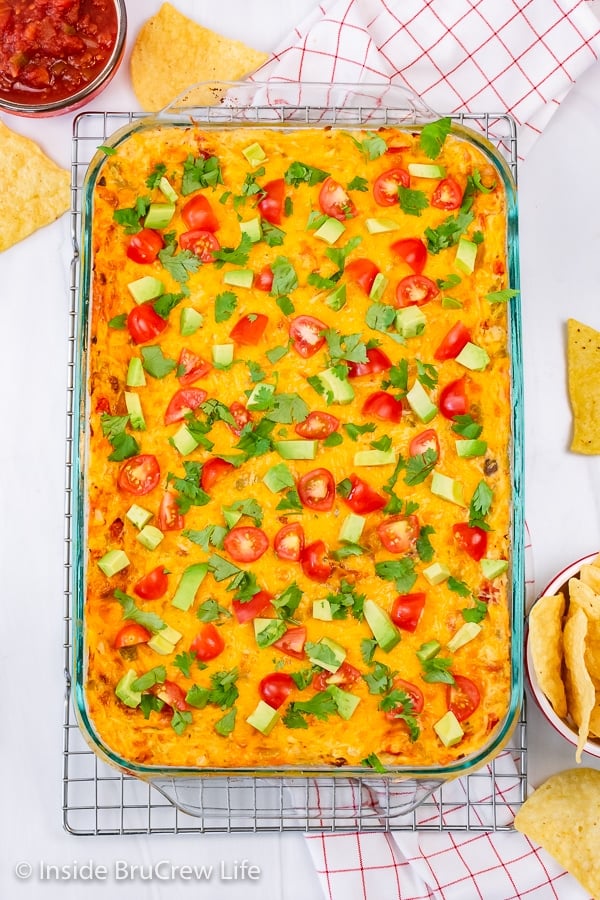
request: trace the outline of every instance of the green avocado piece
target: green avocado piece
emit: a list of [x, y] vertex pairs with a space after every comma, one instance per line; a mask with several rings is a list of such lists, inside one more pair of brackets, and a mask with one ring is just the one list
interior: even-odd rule
[[198, 447], [198, 443], [193, 436], [186, 425], [182, 424], [178, 430], [171, 439], [171, 442], [182, 457], [192, 452]]
[[320, 372], [317, 376], [325, 392], [331, 395], [330, 403], [346, 404], [351, 403], [355, 395], [353, 387], [347, 379], [341, 378], [331, 369], [327, 369]]
[[508, 561], [504, 559], [499, 559], [483, 558], [480, 562], [481, 571], [484, 577], [490, 581], [506, 572], [508, 568]]
[[438, 472], [433, 472], [432, 478], [430, 484], [431, 492], [435, 495], [461, 506], [465, 505], [464, 501], [463, 484], [457, 480]]
[[226, 344], [212, 345], [212, 357], [213, 363], [216, 368], [224, 369], [229, 367], [232, 363], [234, 358], [234, 350], [235, 348], [233, 343]]
[[410, 175], [416, 177], [434, 179], [440, 179], [445, 177], [446, 173], [445, 167], [435, 164], [409, 163], [407, 167]]
[[246, 722], [265, 736], [269, 734], [279, 719], [279, 715], [278, 711], [270, 706], [261, 699], [252, 713], [247, 717]]
[[247, 234], [251, 241], [251, 242], [255, 243], [260, 241], [262, 237], [262, 230], [260, 217], [256, 217], [246, 221], [240, 221], [240, 227], [242, 234]]
[[477, 244], [465, 238], [460, 238], [458, 244], [455, 259], [455, 266], [466, 275], [470, 274], [474, 271], [477, 253]]
[[453, 712], [449, 710], [438, 722], [434, 723], [434, 730], [445, 747], [450, 747], [460, 742], [464, 734], [464, 732]]
[[482, 628], [480, 624], [473, 622], [465, 622], [447, 643], [447, 648], [451, 653], [455, 653], [458, 649], [471, 641], [481, 632]]
[[171, 202], [164, 202], [160, 203], [151, 203], [144, 221], [144, 227], [151, 229], [162, 229], [168, 226], [175, 212], [175, 203]]
[[387, 465], [395, 465], [397, 457], [395, 450], [383, 450], [371, 449], [367, 450], [357, 451], [354, 456], [354, 466], [359, 467], [367, 467]]
[[328, 599], [321, 599], [313, 601], [312, 614], [314, 618], [323, 621], [332, 621], [333, 617], [332, 616], [331, 605]]
[[183, 572], [177, 588], [171, 601], [171, 605], [184, 611], [188, 610], [195, 600], [196, 594], [208, 571], [208, 565], [205, 563], [198, 563], [187, 567]]
[[438, 409], [431, 400], [421, 383], [417, 380], [406, 395], [406, 399], [415, 415], [424, 423], [428, 423], [437, 415]]
[[457, 455], [462, 458], [472, 458], [485, 455], [488, 447], [487, 442], [479, 439], [460, 439], [455, 441], [455, 444]]
[[98, 562], [98, 566], [107, 577], [111, 577], [130, 565], [129, 559], [124, 551], [119, 549], [115, 549], [107, 552]]
[[328, 217], [324, 223], [314, 232], [315, 237], [329, 244], [334, 244], [344, 232], [346, 230], [346, 226], [340, 221], [333, 217]]
[[153, 513], [136, 504], [132, 504], [126, 513], [126, 518], [139, 530], [149, 523], [153, 516]]
[[401, 637], [400, 633], [392, 621], [387, 611], [382, 608], [369, 598], [364, 601], [364, 616], [373, 634], [373, 636], [383, 651], [388, 652], [396, 646], [400, 641]]
[[136, 540], [149, 550], [155, 550], [163, 539], [165, 534], [153, 525], [145, 525], [136, 537]]
[[192, 307], [185, 307], [181, 309], [180, 316], [180, 334], [183, 336], [189, 336], [195, 333], [203, 324], [203, 318], [202, 314]]
[[315, 440], [284, 440], [273, 442], [273, 449], [284, 459], [294, 460], [297, 459], [311, 460], [315, 459], [319, 443]]
[[425, 315], [417, 305], [412, 305], [397, 310], [395, 323], [396, 329], [401, 336], [405, 338], [415, 337], [421, 334], [426, 326], [427, 320]]
[[338, 537], [339, 541], [343, 542], [358, 543], [362, 534], [366, 522], [366, 518], [360, 515], [351, 512], [343, 521]]
[[128, 283], [127, 286], [134, 300], [138, 305], [158, 297], [165, 292], [164, 284], [157, 278], [153, 276], [147, 275]]
[[333, 698], [337, 708], [338, 713], [344, 720], [349, 720], [352, 716], [360, 702], [360, 698], [352, 693], [345, 691], [334, 685], [329, 685], [326, 690]]
[[322, 637], [307, 653], [309, 659], [311, 663], [327, 670], [332, 673], [336, 672], [344, 662], [346, 655], [346, 650], [336, 642], [327, 637]]
[[235, 269], [225, 273], [223, 279], [223, 283], [232, 286], [236, 286], [242, 288], [251, 288], [254, 280], [254, 272], [250, 269]]
[[142, 360], [138, 357], [132, 357], [129, 362], [126, 380], [127, 387], [141, 387], [146, 385], [146, 380], [143, 368]]
[[135, 708], [140, 705], [142, 693], [131, 689], [131, 685], [137, 680], [138, 676], [134, 669], [130, 669], [124, 674], [115, 687], [115, 693], [119, 700], [129, 707]]
[[126, 407], [130, 417], [130, 423], [133, 430], [146, 430], [146, 425], [139, 395], [137, 393], [125, 391], [124, 396]]
[[471, 342], [468, 342], [461, 351], [456, 358], [456, 362], [462, 365], [466, 368], [473, 371], [482, 371], [486, 368], [490, 361], [490, 357], [484, 348], [478, 346]]

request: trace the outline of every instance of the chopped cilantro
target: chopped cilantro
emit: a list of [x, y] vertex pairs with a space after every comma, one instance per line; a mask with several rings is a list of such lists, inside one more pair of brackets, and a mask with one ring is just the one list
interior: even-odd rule
[[301, 162], [296, 161], [292, 162], [284, 174], [284, 179], [287, 184], [297, 187], [302, 183], [306, 183], [311, 187], [325, 180], [330, 174], [320, 169]]
[[234, 707], [226, 713], [222, 718], [215, 722], [214, 729], [218, 734], [224, 737], [228, 736], [234, 730], [237, 710]]
[[151, 202], [149, 197], [137, 197], [134, 207], [115, 210], [113, 213], [113, 220], [118, 224], [123, 226], [126, 234], [132, 235], [137, 233], [142, 230], [142, 225], [140, 220], [145, 217]]
[[298, 287], [298, 278], [292, 263], [285, 257], [279, 256], [271, 263], [271, 267], [273, 274], [273, 281], [270, 295], [276, 298], [285, 296]]
[[283, 230], [264, 219], [261, 221], [262, 236], [262, 240], [270, 247], [280, 246], [284, 244], [285, 233]]
[[183, 285], [188, 281], [189, 275], [197, 272], [201, 265], [201, 261], [199, 257], [190, 250], [183, 250], [176, 252], [175, 243], [170, 243], [158, 252], [158, 258], [163, 266], [172, 276], [177, 281]]
[[452, 427], [452, 431], [467, 439], [477, 439], [483, 430], [481, 425], [474, 420], [470, 414], [464, 415], [456, 415], [452, 417], [453, 424]]
[[386, 774], [386, 768], [374, 752], [360, 762], [367, 767], [371, 768], [375, 771], [380, 774]]
[[166, 679], [166, 668], [162, 664], [151, 669], [132, 682], [131, 686], [131, 690], [137, 692], [147, 691], [156, 684], [163, 683]]
[[387, 151], [387, 145], [384, 139], [373, 132], [367, 132], [367, 136], [361, 141], [357, 140], [353, 135], [349, 135], [354, 144], [363, 154], [368, 161], [376, 159], [382, 155]]
[[461, 581], [453, 576], [450, 576], [446, 582], [448, 589], [456, 593], [461, 597], [465, 597], [469, 596], [471, 592], [469, 588], [466, 583]]
[[451, 273], [444, 278], [440, 278], [436, 279], [436, 283], [439, 289], [442, 290], [451, 289], [461, 283], [462, 279], [457, 274]]
[[208, 565], [216, 581], [220, 582], [229, 578], [231, 578], [241, 572], [241, 570], [231, 562], [216, 554], [212, 554], [208, 561]]
[[433, 365], [428, 363], [424, 363], [417, 359], [416, 361], [417, 367], [417, 379], [424, 387], [432, 389], [435, 388], [438, 382], [438, 373], [436, 367]]
[[453, 661], [451, 658], [441, 657], [437, 654], [429, 658], [425, 658], [419, 655], [419, 651], [417, 651], [417, 656], [421, 663], [423, 680], [429, 683], [437, 683], [454, 684], [454, 677], [450, 671]]
[[355, 176], [347, 185], [347, 191], [356, 190], [361, 192], [365, 192], [369, 190], [369, 185], [368, 180], [360, 176]]
[[231, 617], [231, 613], [225, 608], [218, 604], [218, 603], [214, 598], [210, 598], [200, 604], [196, 612], [196, 615], [199, 620], [206, 623], [216, 621], [223, 617]]
[[125, 430], [130, 418], [129, 415], [121, 416], [110, 416], [109, 414], [103, 413], [101, 417], [101, 424], [103, 435], [107, 437], [113, 448], [113, 452], [107, 457], [111, 461], [120, 462], [139, 453], [139, 445], [133, 436], [125, 432]]
[[166, 175], [167, 168], [164, 163], [157, 163], [145, 182], [146, 186], [150, 189], [158, 188], [161, 178]]
[[473, 607], [461, 609], [461, 613], [465, 621], [479, 624], [487, 615], [488, 611], [487, 603], [474, 597], [475, 606]]
[[187, 513], [192, 506], [204, 506], [210, 501], [210, 497], [200, 486], [200, 481], [202, 469], [202, 464], [196, 461], [186, 460], [183, 464], [185, 475], [183, 478], [176, 476], [169, 472], [167, 476], [167, 485], [171, 486], [178, 492], [177, 503], [178, 508], [181, 514]]
[[320, 671], [317, 667], [312, 667], [295, 672], [291, 672], [290, 675], [294, 681], [299, 690], [303, 690], [310, 685], [315, 674]]
[[469, 508], [469, 525], [481, 527], [485, 530], [489, 530], [489, 527], [485, 521], [485, 517], [488, 513], [490, 509], [493, 496], [492, 490], [484, 480], [480, 480], [474, 491]]
[[181, 293], [169, 293], [163, 294], [153, 301], [152, 300], [152, 305], [156, 313], [164, 319], [167, 319], [170, 313], [184, 298], [185, 294], [180, 292]]
[[376, 639], [363, 638], [360, 646], [361, 656], [364, 662], [369, 665], [372, 661], [376, 650], [378, 646]]
[[381, 332], [386, 333], [395, 320], [396, 316], [396, 310], [388, 304], [376, 302], [369, 306], [367, 311], [365, 320], [367, 325], [372, 329]]
[[[208, 554], [210, 546], [220, 549], [223, 547], [223, 540], [227, 533], [227, 529], [219, 525], [206, 525], [202, 530], [187, 529], [183, 530], [182, 535], [199, 546]], [[188, 507], [192, 505], [191, 500], [186, 499]], [[181, 503], [181, 497], [179, 502]]]
[[262, 526], [263, 516], [263, 511], [259, 503], [255, 499], [249, 498], [235, 501], [229, 506], [222, 507], [223, 512], [240, 512], [244, 515], [252, 519], [257, 527]]
[[289, 349], [287, 345], [285, 346], [278, 346], [270, 349], [266, 351], [265, 355], [273, 365], [275, 364], [287, 354]]
[[110, 319], [107, 326], [116, 330], [124, 330], [127, 326], [127, 313], [122, 313]]
[[[337, 711], [337, 706], [332, 696], [324, 690], [315, 694], [309, 701], [295, 701], [291, 703], [283, 719], [283, 723], [289, 728], [306, 727], [305, 715], [312, 715], [321, 720], [326, 720], [329, 716]], [[298, 724], [298, 717], [302, 720], [303, 724]]]
[[221, 268], [226, 262], [234, 265], [243, 267], [247, 263], [252, 243], [250, 236], [244, 232], [241, 237], [240, 242], [235, 248], [229, 247], [224, 247], [219, 250], [212, 251], [213, 258], [217, 269]]
[[415, 564], [413, 559], [409, 557], [403, 557], [402, 559], [396, 560], [384, 560], [375, 564], [375, 572], [380, 578], [394, 582], [396, 589], [399, 593], [408, 593], [414, 585], [417, 577], [414, 568]]
[[153, 632], [157, 632], [165, 628], [166, 624], [157, 614], [139, 609], [136, 604], [134, 599], [120, 590], [115, 590], [114, 596], [121, 605], [123, 618], [130, 620]]
[[281, 310], [284, 315], [288, 316], [292, 315], [295, 311], [295, 307], [293, 303], [289, 297], [285, 295], [276, 298], [276, 302], [278, 306]]
[[256, 642], [259, 648], [265, 648], [272, 645], [284, 635], [287, 629], [283, 619], [268, 619], [268, 624], [260, 631], [255, 634]]
[[398, 187], [398, 195], [400, 207], [405, 214], [420, 217], [422, 211], [428, 207], [428, 202], [427, 197], [423, 191], [411, 189], [400, 185]]
[[512, 289], [505, 289], [484, 295], [487, 300], [492, 303], [506, 302], [519, 295], [520, 291]]
[[434, 448], [429, 448], [422, 453], [410, 457], [406, 464], [406, 474], [403, 482], [410, 486], [414, 486], [425, 481], [435, 466], [438, 460], [438, 454]]
[[434, 159], [438, 156], [451, 129], [451, 117], [445, 117], [427, 124], [422, 128], [420, 136], [420, 145], [422, 150], [430, 159]]
[[423, 562], [430, 562], [434, 556], [434, 549], [429, 539], [429, 535], [435, 533], [435, 529], [430, 525], [422, 525], [419, 530], [419, 533], [416, 542], [416, 549], [420, 559]]
[[[354, 585], [342, 578], [337, 593], [330, 592], [326, 598], [329, 602], [333, 619], [345, 619], [349, 611], [359, 622], [363, 619], [363, 610], [365, 595], [357, 592]], [[364, 552], [363, 548], [359, 548], [360, 552]]]
[[174, 370], [178, 364], [175, 361], [164, 356], [162, 349], [159, 345], [141, 347], [142, 365], [146, 372], [154, 378], [161, 379]]
[[231, 291], [225, 291], [225, 292], [218, 294], [215, 298], [214, 314], [215, 322], [218, 323], [228, 320], [233, 313], [237, 305], [238, 299], [236, 295]]
[[295, 582], [292, 582], [283, 592], [270, 601], [276, 610], [279, 617], [286, 620], [292, 619], [301, 601], [303, 594], [301, 590]]
[[291, 489], [286, 492], [284, 496], [277, 505], [276, 509], [279, 511], [303, 512], [303, 507], [296, 489]]
[[359, 436], [366, 433], [373, 433], [376, 429], [376, 425], [373, 423], [366, 423], [362, 425], [357, 425], [353, 423], [344, 423], [343, 427], [346, 432], [352, 441], [357, 441]]
[[171, 725], [173, 729], [178, 735], [182, 734], [188, 725], [192, 723], [192, 716], [191, 712], [186, 710], [182, 711], [175, 709], [171, 721]]
[[177, 655], [173, 661], [173, 663], [182, 673], [185, 677], [190, 678], [191, 676], [191, 668], [196, 660], [196, 654], [188, 651], [184, 651]]
[[424, 233], [427, 240], [427, 248], [430, 253], [437, 254], [442, 250], [453, 246], [458, 243], [459, 239], [465, 232], [473, 220], [473, 214], [470, 212], [460, 212], [455, 216], [448, 216], [436, 229], [426, 228]]
[[199, 189], [207, 187], [216, 187], [216, 185], [223, 182], [219, 162], [217, 157], [213, 156], [207, 158], [201, 157], [195, 158], [190, 154], [185, 161], [183, 165], [183, 171], [181, 193], [185, 196]]
[[305, 420], [309, 412], [309, 408], [305, 400], [297, 394], [293, 393], [279, 393], [274, 395], [273, 400], [274, 402], [273, 407], [268, 414], [268, 419], [274, 422], [285, 424], [291, 424], [294, 422], [301, 422]]

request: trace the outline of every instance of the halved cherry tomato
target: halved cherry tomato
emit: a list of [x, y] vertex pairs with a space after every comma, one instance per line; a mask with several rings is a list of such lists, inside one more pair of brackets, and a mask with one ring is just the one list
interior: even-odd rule
[[203, 194], [198, 194], [187, 201], [182, 210], [182, 217], [187, 227], [190, 231], [195, 230], [202, 230], [210, 232], [214, 232], [218, 230], [219, 226], [219, 222], [213, 210], [209, 200]]
[[177, 376], [182, 386], [187, 387], [206, 375], [212, 368], [211, 364], [185, 347], [180, 352], [177, 369]]
[[213, 252], [220, 250], [220, 244], [218, 240], [212, 232], [204, 229], [193, 229], [180, 235], [179, 239], [179, 243], [182, 249], [191, 251], [204, 263], [210, 263], [214, 262]]
[[225, 645], [224, 640], [217, 628], [211, 623], [204, 623], [200, 631], [193, 640], [190, 646], [190, 652], [194, 653], [199, 660], [206, 661], [216, 658], [223, 650]]
[[164, 242], [160, 233], [151, 229], [144, 228], [139, 232], [131, 236], [129, 239], [126, 251], [126, 255], [134, 262], [145, 264], [153, 263], [156, 259], [160, 250], [164, 247]]
[[424, 608], [426, 600], [426, 592], [415, 592], [400, 595], [394, 600], [390, 614], [393, 622], [402, 629], [411, 632], [415, 631]]
[[333, 570], [333, 565], [330, 561], [327, 555], [327, 547], [323, 540], [317, 540], [306, 546], [301, 553], [300, 560], [303, 572], [309, 578], [320, 583], [324, 583], [328, 581]]
[[269, 222], [277, 226], [281, 224], [285, 202], [285, 180], [283, 178], [270, 181], [262, 187], [262, 193], [263, 195], [258, 203], [258, 209], [261, 216]]
[[[424, 696], [419, 687], [412, 683], [400, 678], [395, 678], [393, 684], [393, 689], [405, 692], [412, 702], [409, 714], [413, 714], [417, 715], [423, 710], [424, 702]], [[386, 712], [385, 715], [389, 721], [396, 721], [404, 711], [403, 706], [398, 706], [393, 709]]]
[[456, 541], [461, 549], [467, 552], [470, 557], [476, 561], [480, 561], [487, 551], [488, 536], [485, 530], [477, 526], [470, 526], [465, 523], [458, 523], [453, 526], [453, 533]]
[[155, 456], [150, 454], [141, 454], [130, 458], [125, 461], [119, 472], [117, 483], [120, 489], [136, 495], [144, 495], [150, 492], [158, 485], [160, 478], [160, 469], [159, 464]]
[[416, 515], [397, 515], [385, 519], [378, 525], [377, 532], [382, 543], [387, 550], [392, 553], [403, 553], [413, 547], [419, 535], [419, 523]]
[[451, 328], [435, 351], [434, 358], [441, 361], [456, 358], [468, 342], [471, 342], [471, 336], [469, 331], [460, 320]]
[[284, 525], [274, 536], [274, 550], [276, 554], [280, 559], [298, 562], [299, 561], [305, 542], [305, 537], [303, 528], [300, 523], [295, 522]]
[[432, 195], [431, 202], [431, 206], [445, 210], [452, 210], [457, 209], [461, 206], [463, 197], [463, 191], [460, 185], [452, 178], [445, 178], [439, 182]]
[[335, 498], [335, 482], [332, 473], [327, 469], [322, 467], [310, 471], [301, 476], [297, 484], [298, 493], [302, 505], [308, 508], [320, 511], [330, 510], [333, 506]]
[[270, 292], [272, 288], [274, 275], [271, 266], [267, 264], [258, 272], [254, 276], [253, 283], [253, 287], [266, 292]]
[[361, 672], [350, 664], [344, 661], [338, 670], [334, 673], [324, 670], [314, 675], [312, 682], [312, 686], [315, 690], [320, 691], [326, 690], [327, 686], [334, 685], [341, 687], [349, 686], [360, 680], [361, 676]]
[[185, 692], [177, 683], [167, 680], [164, 683], [156, 685], [154, 692], [156, 696], [173, 709], [181, 711], [189, 710], [190, 708], [185, 699]]
[[453, 712], [459, 722], [464, 721], [470, 717], [480, 704], [481, 696], [478, 686], [472, 681], [464, 676], [453, 673], [454, 683], [447, 686], [447, 708]]
[[435, 282], [425, 276], [416, 274], [404, 277], [396, 286], [395, 301], [396, 308], [401, 308], [413, 305], [421, 306], [428, 302], [439, 294], [439, 290]]
[[400, 185], [406, 188], [410, 186], [410, 176], [408, 171], [400, 167], [393, 167], [379, 175], [375, 180], [373, 187], [373, 195], [376, 203], [381, 206], [392, 206], [398, 202], [398, 189]]
[[144, 627], [136, 623], [128, 623], [122, 627], [115, 637], [114, 642], [114, 648], [119, 649], [133, 646], [142, 643], [147, 643], [151, 638], [151, 632]]
[[323, 440], [338, 429], [341, 421], [336, 417], [328, 413], [319, 411], [312, 411], [303, 422], [299, 423], [294, 427], [297, 434], [304, 438], [316, 440]]
[[364, 292], [365, 294], [369, 295], [376, 276], [380, 271], [379, 267], [373, 262], [366, 258], [358, 258], [348, 263], [345, 268], [345, 273], [351, 281], [355, 282]]
[[443, 388], [440, 395], [439, 404], [440, 411], [446, 418], [451, 419], [457, 415], [465, 415], [468, 409], [468, 405], [466, 389], [466, 375], [459, 379], [451, 382]]
[[418, 238], [404, 238], [393, 243], [390, 247], [391, 250], [402, 258], [416, 274], [421, 275], [427, 259], [427, 249], [424, 243]]
[[348, 366], [348, 377], [353, 378], [380, 373], [387, 370], [392, 367], [392, 362], [387, 355], [377, 347], [367, 348], [366, 354], [367, 356], [367, 361], [362, 363], [350, 362]]
[[242, 624], [252, 620], [263, 613], [269, 605], [272, 598], [271, 594], [265, 591], [259, 591], [253, 596], [251, 600], [244, 602], [234, 599], [232, 602], [232, 607], [238, 623]]
[[343, 222], [356, 214], [356, 208], [348, 193], [339, 183], [330, 176], [325, 179], [320, 190], [318, 201], [322, 212]]
[[290, 674], [283, 672], [275, 672], [267, 675], [259, 682], [259, 694], [262, 700], [274, 709], [278, 709], [287, 699], [295, 687], [295, 682]]
[[234, 560], [242, 562], [252, 562], [257, 560], [265, 553], [269, 546], [269, 539], [265, 532], [256, 526], [244, 526], [233, 527], [225, 537], [223, 543], [224, 548]]
[[206, 461], [203, 466], [200, 481], [200, 485], [203, 491], [209, 492], [214, 485], [218, 481], [233, 470], [236, 467], [231, 463], [218, 457], [213, 457]]
[[177, 503], [176, 495], [169, 491], [165, 491], [161, 500], [158, 515], [158, 526], [161, 531], [178, 530], [182, 530], [185, 524], [185, 520]]
[[257, 313], [250, 313], [239, 319], [230, 332], [230, 337], [239, 344], [249, 346], [258, 344], [262, 337], [268, 323], [268, 318], [265, 314]]
[[397, 423], [401, 422], [404, 411], [404, 407], [402, 402], [398, 400], [391, 394], [385, 391], [377, 391], [367, 397], [362, 408], [362, 414], [365, 416], [374, 416], [382, 420]]
[[409, 456], [416, 456], [424, 453], [428, 450], [434, 450], [438, 459], [440, 454], [440, 447], [437, 432], [433, 429], [428, 429], [415, 436], [411, 441], [409, 445]]
[[348, 478], [351, 484], [351, 489], [345, 496], [341, 495], [344, 501], [356, 514], [363, 515], [382, 509], [387, 505], [387, 498], [379, 494], [374, 490], [363, 480], [353, 473]]
[[158, 315], [150, 303], [144, 303], [133, 308], [128, 315], [127, 320], [127, 327], [130, 335], [135, 344], [145, 343], [156, 338], [167, 326], [167, 320]]
[[324, 344], [326, 339], [323, 333], [329, 327], [324, 323], [316, 318], [311, 316], [302, 315], [290, 320], [289, 333], [293, 348], [302, 358], [308, 358], [314, 355]]
[[205, 401], [208, 395], [205, 390], [193, 388], [183, 388], [175, 392], [169, 404], [165, 413], [164, 420], [166, 425], [183, 420], [188, 412], [197, 408]]
[[290, 656], [299, 659], [304, 659], [304, 647], [306, 640], [306, 628], [303, 626], [289, 628], [281, 638], [274, 642], [273, 646]]
[[157, 567], [142, 577], [135, 585], [133, 589], [134, 593], [139, 597], [143, 599], [160, 599], [166, 592], [168, 588], [168, 572], [162, 565]]
[[230, 424], [229, 427], [235, 434], [239, 435], [245, 426], [249, 424], [252, 420], [251, 414], [243, 404], [238, 401], [235, 401], [230, 405], [229, 410], [235, 422], [235, 426]]

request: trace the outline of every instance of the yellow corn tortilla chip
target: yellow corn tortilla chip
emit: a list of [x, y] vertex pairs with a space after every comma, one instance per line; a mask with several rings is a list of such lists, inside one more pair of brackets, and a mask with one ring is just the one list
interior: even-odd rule
[[586, 640], [585, 661], [588, 672], [596, 687], [600, 689], [600, 621], [588, 619], [588, 630]]
[[600, 595], [595, 593], [593, 589], [587, 584], [577, 578], [571, 578], [569, 581], [569, 601], [570, 607], [581, 608], [589, 620], [600, 621]]
[[558, 716], [565, 719], [567, 713], [567, 703], [565, 691], [561, 676], [563, 653], [562, 623], [565, 607], [565, 598], [561, 592], [556, 595], [541, 597], [532, 607], [529, 618], [529, 641], [534, 669], [540, 688], [549, 700]]
[[[199, 82], [230, 81], [241, 80], [268, 60], [268, 54], [253, 49], [238, 41], [229, 39], [202, 26], [183, 15], [169, 3], [164, 3], [156, 15], [149, 19], [141, 28], [132, 51], [130, 66], [133, 88], [139, 102], [144, 110], [155, 111], [162, 109], [191, 86]], [[214, 105], [220, 102], [220, 97], [213, 87], [190, 91], [185, 98], [185, 105]]]
[[576, 752], [576, 761], [580, 762], [583, 748], [589, 736], [590, 716], [595, 704], [595, 689], [585, 665], [585, 651], [588, 622], [585, 612], [581, 609], [577, 609], [575, 613], [569, 618], [565, 626], [563, 634], [565, 676], [565, 686], [568, 710], [578, 728], [578, 740]]
[[590, 734], [595, 737], [600, 737], [600, 689], [596, 689], [596, 698], [595, 705], [590, 716]]
[[541, 846], [575, 877], [592, 897], [600, 898], [600, 866], [598, 860], [598, 849], [600, 845], [600, 771], [588, 768], [580, 768], [563, 771], [552, 776], [527, 799], [517, 814], [514, 822], [516, 829]]
[[54, 221], [70, 208], [70, 173], [61, 168], [45, 155], [37, 144], [30, 139], [14, 132], [0, 121], [0, 230], [0, 251], [4, 251], [38, 229]]
[[570, 449], [575, 452], [587, 454], [600, 454], [600, 333], [591, 327], [570, 318], [567, 324], [567, 360], [568, 388], [573, 417], [573, 435]]
[[[590, 587], [595, 594], [600, 594], [600, 569], [595, 563], [591, 565], [582, 565], [579, 574], [580, 581]], [[600, 600], [599, 602], [599, 610], [600, 608]]]

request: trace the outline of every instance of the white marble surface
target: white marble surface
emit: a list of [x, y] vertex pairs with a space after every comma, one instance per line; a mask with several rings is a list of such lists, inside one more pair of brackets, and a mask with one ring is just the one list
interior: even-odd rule
[[[117, 859], [146, 864], [166, 860], [176, 865], [247, 859], [262, 870], [260, 881], [232, 881], [202, 885], [179, 881], [122, 883], [116, 893], [136, 899], [188, 896], [234, 898], [260, 896], [262, 900], [306, 900], [320, 895], [302, 835], [135, 837], [73, 837], [61, 828], [61, 766], [63, 699], [63, 520], [66, 348], [70, 246], [69, 217], [65, 217], [0, 256], [0, 299], [3, 320], [0, 335], [0, 428], [0, 487], [4, 514], [0, 520], [0, 570], [3, 582], [0, 670], [4, 687], [0, 692], [0, 758], [3, 774], [0, 814], [0, 898], [54, 898], [79, 891], [71, 884], [16, 879], [13, 868], [21, 860], [66, 865], [90, 861], [112, 867]], [[526, 513], [533, 541], [536, 580], [540, 590], [566, 562], [600, 548], [600, 460], [569, 453], [570, 421], [565, 372], [565, 321], [570, 315], [600, 329], [600, 188], [597, 173], [600, 151], [600, 66], [598, 62], [576, 84], [519, 171], [523, 320], [526, 406]], [[219, 31], [269, 51], [314, 5], [314, 0], [220, 0], [217, 5], [178, 0], [177, 7]], [[549, 774], [574, 764], [571, 750], [529, 705], [530, 779], [536, 785]], [[62, 165], [70, 163], [72, 116], [33, 121], [6, 116], [3, 120], [15, 130], [33, 137]], [[127, 57], [119, 75], [91, 108], [122, 110], [139, 108], [128, 82]], [[129, 49], [141, 22], [159, 7], [161, 0], [129, 0]], [[108, 884], [100, 881], [85, 883], [86, 896], [106, 895]]]

